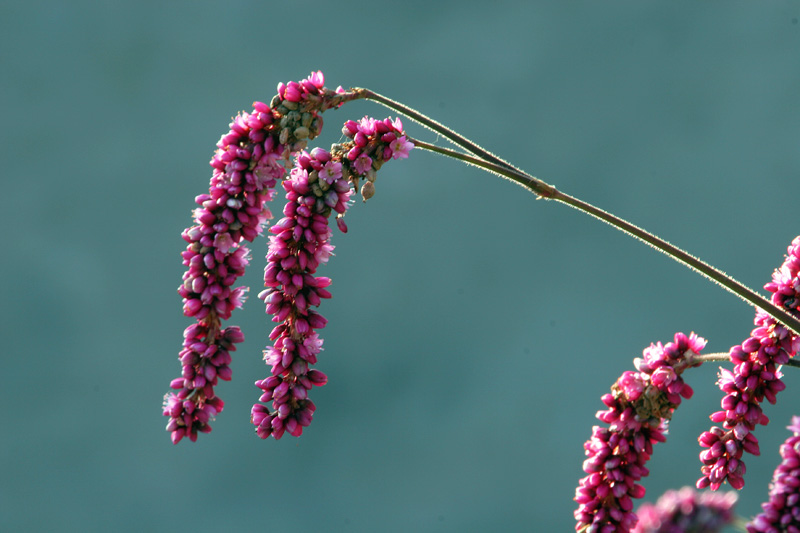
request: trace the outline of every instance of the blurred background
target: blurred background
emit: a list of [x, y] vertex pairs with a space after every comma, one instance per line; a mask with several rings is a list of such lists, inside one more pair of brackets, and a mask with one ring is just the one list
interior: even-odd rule
[[[272, 326], [255, 296], [260, 289], [267, 239], [254, 242], [251, 266], [243, 283], [252, 287], [251, 300], [228, 321], [241, 326], [247, 339], [233, 355], [233, 380], [216, 388], [225, 405], [210, 434], [172, 446], [160, 402], [180, 367], [177, 356], [187, 324], [176, 289], [182, 276], [180, 232], [190, 223], [194, 196], [207, 190], [213, 147], [234, 114], [257, 100], [270, 101], [278, 82], [301, 79], [320, 68], [328, 86], [364, 86], [415, 107], [558, 188], [639, 224], [760, 290], [799, 231], [797, 198], [800, 193], [800, 7], [794, 2], [323, 2], [4, 2], [0, 7], [0, 97], [5, 252], [0, 263], [3, 337], [0, 530], [7, 531], [282, 531], [572, 531], [575, 489], [600, 397], [649, 343], [694, 330], [709, 340], [707, 353], [726, 351], [751, 331], [753, 309], [688, 269], [576, 211], [536, 198], [510, 182], [422, 150], [381, 169], [374, 198], [349, 210], [349, 234], [333, 233], [336, 255], [319, 273], [333, 278], [333, 297], [320, 307], [329, 321], [318, 366], [331, 381], [311, 394], [319, 409], [303, 437], [262, 441], [255, 436], [248, 412], [260, 393], [252, 384], [269, 373], [260, 355]], [[722, 398], [714, 384], [719, 365], [708, 364], [685, 375], [697, 394], [677, 411], [667, 442], [656, 447], [645, 499], [652, 502], [665, 490], [693, 484], [699, 476], [697, 437]], [[758, 513], [800, 392], [800, 372], [789, 368], [779, 404], [765, 409], [773, 424], [758, 431], [763, 456], [747, 458], [748, 473], [739, 508], [744, 517]], [[356, 102], [326, 114], [321, 147], [337, 141], [344, 120], [393, 115], [374, 103]], [[431, 142], [437, 137], [405, 120], [409, 134]]]

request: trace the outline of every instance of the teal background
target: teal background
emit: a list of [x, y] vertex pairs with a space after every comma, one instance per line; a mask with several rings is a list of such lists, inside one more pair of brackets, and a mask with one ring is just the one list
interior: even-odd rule
[[[318, 366], [331, 380], [311, 394], [319, 409], [303, 437], [263, 441], [254, 436], [248, 413], [259, 392], [252, 384], [269, 373], [260, 356], [271, 327], [257, 298], [267, 241], [257, 241], [246, 280], [252, 299], [232, 317], [247, 339], [234, 354], [233, 380], [217, 387], [226, 405], [209, 435], [173, 447], [164, 428], [160, 399], [180, 370], [177, 355], [188, 319], [180, 314], [181, 230], [189, 224], [194, 196], [207, 190], [212, 150], [234, 114], [257, 99], [269, 101], [279, 81], [298, 80], [321, 68], [328, 86], [365, 86], [417, 108], [557, 187], [649, 229], [758, 289], [765, 283], [797, 233], [800, 156], [800, 7], [796, 2], [584, 1], [508, 2], [311, 2], [4, 2], [0, 7], [0, 105], [3, 160], [2, 347], [0, 458], [0, 530], [11, 531], [571, 531], [574, 492], [600, 396], [648, 343], [693, 330], [709, 339], [708, 352], [724, 351], [749, 335], [753, 312], [747, 305], [682, 266], [572, 209], [538, 200], [517, 186], [455, 161], [419, 151], [383, 167], [374, 198], [348, 212], [349, 234], [334, 233], [336, 255], [319, 273], [333, 277], [333, 299], [323, 303], [325, 348]], [[714, 385], [718, 365], [709, 364], [686, 375], [697, 394], [677, 411], [667, 443], [656, 446], [646, 500], [698, 479], [697, 439], [722, 396]], [[800, 391], [800, 373], [790, 369], [778, 405], [765, 408], [773, 424], [758, 431], [763, 456], [750, 458], [740, 508], [745, 517], [758, 512]], [[356, 102], [326, 114], [321, 146], [337, 141], [343, 120], [392, 114], [373, 103]], [[435, 136], [405, 120], [409, 133], [432, 142]]]

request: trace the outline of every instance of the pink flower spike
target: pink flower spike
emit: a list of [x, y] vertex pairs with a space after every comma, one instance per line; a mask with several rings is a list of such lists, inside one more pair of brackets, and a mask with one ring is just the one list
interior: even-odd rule
[[[267, 412], [271, 418], [272, 432], [263, 431], [265, 416], [253, 417], [252, 421], [259, 436], [279, 438], [286, 432], [293, 436], [299, 436], [305, 426], [310, 424], [314, 408], [307, 391], [312, 385], [321, 386], [327, 379], [321, 371], [307, 368], [316, 362], [316, 356], [321, 350], [322, 341], [316, 331], [325, 327], [327, 321], [312, 308], [320, 304], [322, 298], [331, 296], [324, 288], [330, 284], [330, 278], [314, 277], [317, 267], [327, 261], [333, 247], [329, 242], [331, 234], [327, 219], [335, 212], [331, 207], [350, 204], [349, 199], [352, 193], [349, 183], [343, 176], [344, 152], [331, 153], [315, 148], [311, 153], [302, 152], [297, 158], [289, 180], [284, 182], [287, 203], [283, 213], [287, 216], [272, 227], [264, 284], [272, 290], [265, 298], [268, 312], [274, 315], [273, 321], [281, 323], [270, 336], [275, 343], [265, 351], [265, 362], [271, 366], [272, 376], [256, 385], [264, 391], [264, 383], [269, 382], [272, 389], [261, 395], [260, 401], [272, 401], [272, 410], [257, 403], [252, 412]], [[318, 183], [311, 178], [314, 172], [319, 177]]]
[[[758, 441], [753, 432], [757, 425], [766, 425], [769, 421], [762, 411], [761, 405], [765, 397], [771, 404], [777, 401], [777, 393], [785, 388], [779, 368], [797, 353], [799, 337], [760, 310], [757, 310], [754, 322], [756, 327], [744, 341], [730, 350], [730, 358], [734, 365], [733, 371], [721, 369], [718, 385], [725, 395], [721, 402], [723, 410], [712, 414], [712, 421], [722, 425], [704, 433], [700, 439], [701, 443], [708, 440], [708, 433], [719, 434], [719, 440], [736, 443], [736, 453], [727, 452], [712, 458], [701, 453], [702, 473], [699, 484], [706, 484], [708, 479], [713, 490], [726, 481], [735, 488], [743, 487], [745, 467], [739, 449], [755, 455], [759, 454]], [[796, 315], [796, 305], [800, 298], [800, 237], [796, 237], [788, 248], [788, 254], [782, 266], [774, 272], [772, 281], [764, 287], [772, 293], [771, 302]]]
[[[669, 420], [681, 401], [681, 396], [670, 393], [670, 389], [684, 385], [681, 373], [687, 368], [696, 365], [691, 358], [704, 343], [699, 342], [694, 334], [687, 336], [677, 332], [673, 342], [653, 344], [643, 351], [643, 358], [637, 362], [638, 372], [626, 371], [612, 387], [610, 394], [603, 395], [602, 401], [608, 409], [597, 413], [597, 418], [609, 426], [594, 426], [591, 439], [584, 445], [587, 457], [583, 467], [587, 476], [580, 480], [575, 497], [578, 507], [574, 512], [577, 531], [630, 531], [638, 519], [632, 511], [633, 505], [632, 499], [644, 497], [644, 487], [637, 483], [648, 474], [646, 464], [651, 455], [654, 444], [665, 441]], [[653, 364], [655, 370], [643, 361]]]
[[[344, 124], [343, 134], [351, 140], [335, 144], [330, 152], [317, 148], [309, 152], [299, 152], [289, 178], [282, 183], [287, 203], [283, 210], [285, 217], [272, 226], [264, 283], [268, 290], [260, 294], [273, 321], [278, 323], [269, 336], [274, 344], [265, 351], [265, 362], [271, 367], [272, 377], [256, 383], [262, 391], [259, 401], [272, 401], [271, 409], [257, 403], [252, 411], [259, 414], [251, 419], [260, 438], [279, 438], [286, 432], [297, 437], [310, 424], [315, 407], [308, 397], [308, 391], [327, 382], [327, 376], [310, 366], [316, 364], [323, 343], [317, 332], [326, 326], [327, 320], [314, 309], [332, 294], [325, 288], [331, 283], [329, 278], [314, 276], [318, 267], [327, 262], [333, 251], [329, 218], [335, 214], [338, 228], [346, 234], [347, 227], [342, 216], [352, 204], [353, 187], [358, 185], [361, 177], [367, 178], [361, 190], [364, 199], [367, 186], [373, 194], [376, 170], [395, 154], [389, 146], [392, 142], [401, 152], [400, 157], [406, 157], [413, 146], [396, 126], [402, 126], [401, 122], [389, 120], [377, 121], [369, 116], [357, 122], [349, 121]], [[291, 91], [307, 90], [314, 79], [313, 73], [310, 79], [300, 85], [289, 83], [284, 92], [288, 101], [295, 97]], [[268, 419], [271, 430], [264, 425]]]
[[[214, 391], [218, 381], [231, 379], [230, 354], [243, 339], [240, 329], [221, 325], [245, 300], [247, 288], [234, 286], [250, 260], [246, 243], [262, 234], [262, 226], [271, 215], [266, 205], [273, 197], [275, 185], [287, 175], [287, 164], [306, 143], [322, 132], [322, 111], [342, 104], [340, 94], [325, 88], [323, 72], [315, 71], [304, 81], [278, 84], [275, 109], [261, 101], [254, 102], [252, 112], [242, 112], [231, 121], [228, 132], [220, 137], [210, 163], [212, 174], [207, 193], [196, 196], [193, 225], [180, 234], [188, 245], [181, 254], [186, 271], [177, 292], [183, 299], [184, 314], [196, 321], [184, 333], [184, 345], [180, 353], [181, 377], [171, 381], [172, 392], [163, 399], [163, 415], [169, 417], [167, 428], [174, 443], [185, 438], [194, 442], [199, 434], [211, 431], [210, 420], [223, 410], [224, 404]], [[311, 189], [306, 168], [304, 175], [297, 177], [292, 194], [311, 201], [308, 205], [296, 205], [282, 222], [272, 240], [285, 244], [287, 239], [311, 239], [315, 248], [298, 255], [295, 250], [276, 249], [276, 256], [265, 273], [265, 282], [269, 290], [263, 297], [275, 313], [297, 312], [299, 316], [284, 316], [289, 323], [309, 322], [302, 315], [323, 296], [302, 285], [303, 277], [290, 275], [297, 265], [314, 270], [333, 250], [327, 242], [330, 232], [326, 222], [308, 227], [308, 218], [302, 219], [302, 210], [314, 205], [317, 199], [306, 196]], [[337, 208], [341, 209], [349, 201], [350, 185], [340, 185], [341, 167], [337, 165], [326, 166], [325, 151], [318, 150], [315, 171], [323, 169], [323, 180], [331, 181]], [[282, 435], [285, 426], [273, 427], [273, 418], [259, 416], [258, 433], [261, 437]], [[269, 337], [275, 340], [284, 336], [290, 324], [277, 325]], [[279, 352], [273, 363], [281, 367], [285, 353]], [[315, 360], [316, 353], [304, 348], [304, 357]], [[301, 283], [282, 287], [287, 280]], [[295, 310], [290, 307], [295, 300], [299, 304]], [[281, 260], [291, 257], [281, 268]], [[275, 293], [287, 299], [272, 298]], [[290, 112], [300, 108], [302, 104], [302, 113]]]

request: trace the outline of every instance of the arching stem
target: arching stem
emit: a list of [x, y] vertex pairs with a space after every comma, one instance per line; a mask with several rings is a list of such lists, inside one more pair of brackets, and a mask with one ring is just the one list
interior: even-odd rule
[[[696, 271], [752, 305], [759, 308], [790, 329], [796, 334], [800, 336], [800, 321], [759, 294], [721, 271], [664, 240], [620, 218], [590, 204], [561, 192], [554, 187], [528, 174], [505, 163], [501, 164], [483, 159], [483, 155], [477, 157], [450, 149], [436, 146], [416, 139], [410, 139], [417, 147], [451, 157], [479, 167], [515, 182], [528, 189], [539, 197], [561, 202], [592, 216], [632, 236]], [[434, 130], [444, 135], [442, 131]], [[468, 146], [475, 146], [473, 142]]]

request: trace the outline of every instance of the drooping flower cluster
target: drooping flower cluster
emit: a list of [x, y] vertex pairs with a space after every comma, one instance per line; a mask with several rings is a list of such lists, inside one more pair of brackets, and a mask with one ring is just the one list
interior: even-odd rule
[[652, 454], [654, 444], [665, 440], [669, 421], [674, 410], [684, 398], [691, 398], [693, 391], [680, 375], [686, 368], [700, 364], [692, 359], [704, 348], [707, 341], [693, 333], [688, 337], [682, 333], [675, 333], [674, 342], [653, 344], [643, 351], [643, 357], [635, 359], [636, 372], [626, 370], [612, 387], [611, 392], [601, 398], [608, 410], [597, 412], [597, 418], [607, 426], [594, 426], [591, 439], [584, 444], [587, 457], [582, 468], [588, 475], [580, 480], [574, 500], [580, 505], [574, 513], [577, 531], [628, 532], [636, 523], [632, 499], [644, 497], [645, 488], [637, 483], [649, 473], [646, 464]]
[[330, 298], [328, 277], [314, 277], [318, 267], [327, 262], [334, 248], [330, 243], [331, 232], [327, 221], [334, 212], [338, 215], [340, 230], [347, 231], [341, 217], [350, 205], [350, 198], [362, 175], [372, 184], [377, 169], [388, 159], [406, 157], [413, 145], [406, 139], [399, 120], [379, 121], [366, 117], [357, 123], [350, 121], [344, 126], [354, 140], [332, 146], [331, 153], [319, 148], [298, 155], [289, 179], [283, 183], [287, 200], [283, 218], [272, 227], [265, 276], [265, 290], [258, 296], [265, 301], [267, 313], [273, 315], [272, 321], [278, 324], [269, 335], [274, 345], [265, 349], [264, 360], [271, 368], [271, 376], [255, 383], [262, 392], [260, 402], [272, 402], [272, 409], [258, 402], [252, 407], [251, 419], [260, 438], [281, 438], [285, 432], [297, 437], [309, 425], [316, 407], [307, 395], [312, 386], [323, 386], [328, 379], [321, 371], [308, 368], [316, 363], [323, 344], [317, 332], [324, 327], [328, 321], [312, 308], [318, 306], [323, 298]]
[[751, 533], [762, 532], [766, 533], [781, 532], [800, 533], [800, 417], [794, 416], [788, 429], [794, 433], [780, 447], [781, 462], [774, 473], [769, 493], [769, 500], [762, 504], [763, 512], [754, 518], [752, 522], [747, 525], [747, 531]]
[[374, 188], [375, 174], [385, 161], [392, 159], [407, 158], [413, 145], [404, 134], [402, 123], [399, 118], [393, 120], [389, 118], [379, 121], [366, 116], [358, 122], [350, 120], [345, 123], [342, 130], [343, 134], [353, 140], [343, 145], [335, 146], [334, 150], [338, 149], [342, 151], [346, 150], [346, 160], [351, 174], [354, 178], [357, 186], [358, 178], [362, 178], [366, 180], [361, 189], [362, 198], [365, 202], [374, 195]]
[[691, 487], [684, 487], [678, 491], [671, 490], [664, 493], [655, 504], [643, 503], [637, 510], [638, 522], [631, 532], [636, 533], [715, 533], [736, 520], [735, 507], [738, 500], [738, 492], [717, 493], [708, 491], [700, 492]]
[[720, 369], [718, 385], [726, 395], [720, 404], [724, 410], [713, 413], [710, 417], [713, 422], [722, 423], [722, 427], [715, 426], [701, 435], [698, 440], [701, 446], [708, 449], [700, 453], [702, 477], [697, 481], [697, 488], [702, 489], [708, 487], [715, 491], [726, 481], [735, 489], [743, 488], [746, 469], [742, 456], [745, 451], [756, 456], [760, 454], [758, 440], [752, 432], [758, 424], [766, 425], [769, 421], [760, 406], [765, 397], [771, 403], [776, 403], [776, 394], [785, 388], [779, 366], [786, 363], [798, 350], [797, 339], [793, 337], [788, 329], [776, 323], [774, 319], [759, 311], [756, 316], [755, 322], [758, 327], [751, 332], [751, 336], [740, 345], [731, 348], [730, 359], [735, 365], [733, 372], [726, 369]]
[[316, 148], [309, 154], [303, 151], [297, 158], [297, 164], [283, 185], [287, 192], [283, 218], [270, 229], [272, 233], [265, 272], [265, 290], [259, 295], [267, 303], [267, 313], [275, 315], [272, 320], [279, 323], [269, 335], [274, 345], [265, 351], [265, 360], [272, 368], [272, 376], [255, 384], [263, 391], [261, 401], [273, 401], [273, 414], [260, 404], [255, 404], [252, 410], [252, 420], [261, 439], [272, 435], [279, 439], [286, 430], [292, 435], [299, 435], [310, 422], [315, 408], [307, 393], [314, 385], [321, 386], [328, 380], [322, 372], [309, 369], [309, 364], [315, 364], [323, 342], [315, 331], [324, 327], [327, 321], [312, 308], [331, 295], [326, 288], [330, 283], [329, 278], [313, 276], [319, 266], [327, 261], [334, 247], [329, 244], [331, 232], [327, 222], [331, 212], [344, 213], [351, 194], [350, 183], [342, 177], [341, 163], [332, 160], [328, 151]]
[[325, 88], [322, 73], [318, 71], [302, 82], [281, 83], [271, 106], [255, 101], [252, 113], [242, 113], [233, 119], [228, 133], [222, 136], [210, 164], [213, 170], [208, 194], [203, 194], [194, 199], [199, 206], [194, 212], [194, 224], [181, 234], [188, 245], [183, 254], [183, 264], [188, 267], [178, 291], [183, 298], [183, 313], [198, 320], [184, 331], [184, 347], [180, 354], [183, 375], [170, 383], [178, 392], [165, 395], [163, 415], [171, 417], [167, 427], [175, 444], [187, 435], [194, 442], [198, 432], [210, 431], [209, 420], [224, 407], [213, 389], [219, 379], [230, 380], [230, 353], [244, 337], [236, 326], [221, 329], [221, 321], [228, 319], [234, 309], [242, 306], [248, 288], [233, 286], [248, 264], [249, 251], [243, 242], [252, 240], [262, 232], [262, 224], [272, 215], [265, 204], [273, 198], [276, 181], [284, 177], [291, 155], [306, 146], [306, 142], [319, 134], [322, 126], [321, 111], [341, 104], [342, 96]]
[[[710, 418], [715, 423], [721, 423], [722, 427], [716, 426], [700, 435], [699, 442], [701, 446], [708, 449], [700, 453], [702, 477], [697, 481], [697, 487], [715, 490], [726, 481], [735, 489], [743, 488], [746, 469], [742, 458], [743, 452], [760, 455], [758, 440], [752, 432], [758, 424], [767, 425], [769, 421], [761, 407], [765, 397], [772, 404], [776, 403], [776, 394], [785, 388], [779, 368], [795, 355], [800, 347], [800, 338], [759, 309], [754, 320], [756, 327], [743, 343], [730, 349], [730, 358], [734, 365], [733, 371], [721, 368], [718, 385], [726, 395], [721, 402], [722, 411], [714, 412]], [[796, 314], [800, 304], [800, 236], [788, 247], [788, 255], [782, 267], [773, 273], [773, 281], [764, 286], [771, 294], [772, 302]]]

